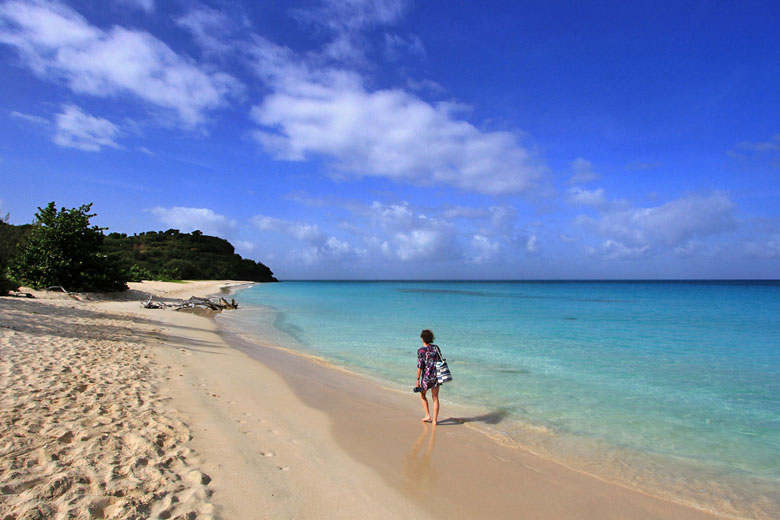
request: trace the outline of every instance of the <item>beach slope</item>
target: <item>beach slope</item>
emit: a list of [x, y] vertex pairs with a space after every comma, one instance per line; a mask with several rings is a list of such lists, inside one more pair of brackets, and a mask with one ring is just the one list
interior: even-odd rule
[[133, 518], [359, 518], [476, 518], [491, 515], [518, 518], [652, 518], [705, 519], [721, 517], [597, 479], [517, 449], [498, 444], [461, 420], [449, 419], [436, 428], [420, 423], [416, 396], [391, 391], [361, 377], [288, 352], [221, 332], [217, 320], [178, 311], [142, 309], [138, 301], [151, 295], [169, 299], [216, 293], [229, 282], [168, 283], [135, 283], [121, 301], [86, 295], [77, 300], [61, 295], [29, 300], [0, 297], [0, 518]]

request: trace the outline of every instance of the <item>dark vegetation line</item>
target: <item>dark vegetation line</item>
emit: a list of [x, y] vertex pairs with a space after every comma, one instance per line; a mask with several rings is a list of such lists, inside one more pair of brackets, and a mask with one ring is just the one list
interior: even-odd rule
[[50, 286], [62, 286], [71, 291], [115, 291], [127, 289], [126, 282], [143, 280], [230, 279], [260, 282], [277, 282], [272, 272], [265, 264], [241, 257], [227, 240], [197, 231], [183, 233], [175, 229], [160, 232], [150, 231], [131, 235], [116, 233], [104, 234], [106, 228], [90, 225], [89, 220], [96, 215], [89, 213], [91, 204], [69, 209], [58, 209], [52, 201], [46, 208], [38, 208], [34, 224], [16, 225], [8, 224], [8, 216], [0, 220], [0, 294], [16, 289], [21, 285], [42, 288]]

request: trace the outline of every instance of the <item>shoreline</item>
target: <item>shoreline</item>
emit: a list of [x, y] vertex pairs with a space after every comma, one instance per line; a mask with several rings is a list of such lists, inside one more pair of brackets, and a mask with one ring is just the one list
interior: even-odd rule
[[[686, 519], [725, 518], [594, 478], [519, 449], [504, 446], [464, 423], [444, 421], [436, 428], [420, 423], [418, 401], [345, 371], [336, 370], [280, 349], [249, 344], [221, 329], [218, 320], [172, 311], [141, 309], [136, 299], [75, 302], [68, 299], [53, 306], [42, 300], [49, 316], [31, 310], [24, 316], [31, 326], [60, 318], [59, 328], [49, 326], [48, 335], [30, 338], [31, 345], [45, 354], [51, 349], [41, 338], [55, 336], [83, 343], [62, 314], [78, 307], [126, 325], [131, 330], [144, 331], [135, 352], [148, 352], [151, 359], [139, 358], [139, 369], [152, 366], [148, 390], [159, 405], [161, 418], [180, 421], [184, 433], [177, 445], [188, 454], [182, 458], [184, 476], [198, 470], [200, 481], [175, 493], [201, 489], [197, 504], [191, 504], [197, 518], [310, 517], [352, 518], [362, 514], [383, 518], [414, 517], [470, 518], [492, 514], [544, 518], [673, 518]], [[230, 282], [202, 282], [158, 287], [160, 297], [215, 294]], [[45, 488], [54, 475], [17, 493], [0, 495], [0, 509], [6, 514], [8, 498], [44, 502]], [[174, 491], [166, 491], [155, 512], [172, 507]], [[15, 348], [22, 333], [3, 336], [2, 348]], [[168, 475], [168, 487], [185, 482], [181, 474]], [[14, 301], [3, 301], [3, 309], [21, 307]], [[119, 507], [128, 501], [116, 500], [102, 507]], [[120, 407], [125, 394], [116, 394], [112, 401]], [[101, 352], [110, 366], [112, 350]], [[15, 391], [23, 395], [20, 381], [13, 381]], [[142, 435], [149, 427], [141, 424], [138, 428]]]
[[[624, 518], [625, 510], [610, 510], [623, 499], [633, 518], [741, 518], [711, 511], [614, 482], [533, 453], [518, 445], [507, 444], [504, 438], [479, 425], [499, 419], [490, 413], [454, 417], [448, 404], [437, 428], [418, 425], [420, 406], [416, 399], [371, 377], [337, 365], [317, 356], [266, 343], [251, 335], [230, 330], [220, 323], [220, 331], [226, 342], [281, 375], [306, 405], [325, 412], [331, 419], [334, 437], [350, 455], [380, 474], [395, 489], [409, 494], [433, 515], [447, 510], [447, 517], [472, 518], [482, 515], [526, 515], [531, 511], [540, 518]], [[540, 472], [552, 475], [543, 477], [546, 486], [564, 483], [560, 490], [564, 496], [596, 493], [611, 497], [603, 504], [573, 505], [569, 511], [554, 505], [529, 504], [550, 493], [529, 479]], [[406, 473], [410, 458], [416, 470], [426, 475], [422, 488]], [[411, 449], [405, 451], [403, 446], [386, 444], [379, 432], [386, 437], [405, 438]], [[363, 427], [361, 419], [367, 414], [375, 414], [377, 426]], [[402, 474], [389, 470], [395, 460], [405, 460]], [[442, 460], [448, 453], [468, 461], [464, 463]], [[481, 465], [477, 474], [462, 474], [463, 468], [476, 468]], [[455, 413], [467, 411], [469, 407], [455, 406]], [[512, 465], [522, 473], [514, 474]], [[357, 395], [350, 389], [361, 388]]]
[[[704, 459], [696, 461], [678, 458], [662, 453], [644, 452], [618, 445], [609, 445], [605, 441], [552, 430], [519, 420], [504, 410], [463, 402], [447, 402], [448, 389], [446, 384], [442, 396], [444, 417], [448, 417], [507, 449], [522, 451], [586, 476], [636, 492], [697, 510], [732, 519], [754, 519], [775, 518], [777, 514], [777, 488], [768, 480], [740, 480], [739, 474], [729, 474]], [[390, 381], [356, 367], [346, 366], [302, 347], [296, 348], [296, 339], [273, 327], [275, 309], [257, 302], [244, 305], [238, 313], [256, 311], [265, 314], [260, 321], [263, 325], [256, 328], [245, 318], [232, 319], [230, 314], [216, 321], [228, 335], [227, 340], [252, 355], [253, 346], [278, 350], [286, 355], [302, 359], [326, 370], [334, 370], [354, 379], [356, 385], [375, 386], [379, 392], [388, 392], [403, 398], [395, 406], [405, 406], [412, 402], [410, 417], [420, 413], [418, 400], [398, 385], [397, 378]], [[296, 371], [286, 366], [278, 366], [276, 371], [283, 374]], [[259, 355], [260, 362], [267, 362]]]

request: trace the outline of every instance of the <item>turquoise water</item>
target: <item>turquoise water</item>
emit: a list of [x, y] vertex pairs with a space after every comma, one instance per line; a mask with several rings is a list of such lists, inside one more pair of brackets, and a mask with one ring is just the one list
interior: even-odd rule
[[255, 286], [235, 296], [246, 308], [220, 318], [227, 327], [260, 335], [282, 346], [313, 354], [402, 390], [413, 385], [420, 329], [432, 328], [456, 379], [441, 392], [448, 402], [490, 419], [472, 423], [501, 438], [610, 480], [739, 517], [770, 518], [780, 513], [780, 294], [780, 282], [287, 282]]

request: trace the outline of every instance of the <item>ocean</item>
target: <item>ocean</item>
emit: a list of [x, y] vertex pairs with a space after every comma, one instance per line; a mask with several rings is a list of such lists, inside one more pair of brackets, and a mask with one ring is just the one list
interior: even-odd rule
[[710, 510], [745, 518], [780, 518], [780, 282], [741, 281], [631, 282], [428, 282], [337, 282], [286, 282], [253, 286], [235, 294], [243, 308], [218, 318], [226, 328], [317, 357], [411, 394], [422, 328], [432, 329], [455, 378], [442, 389], [442, 418], [457, 412], [484, 419], [472, 423], [497, 439], [611, 481]]

